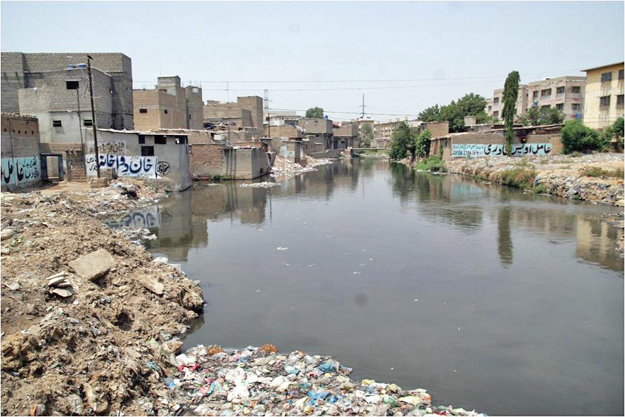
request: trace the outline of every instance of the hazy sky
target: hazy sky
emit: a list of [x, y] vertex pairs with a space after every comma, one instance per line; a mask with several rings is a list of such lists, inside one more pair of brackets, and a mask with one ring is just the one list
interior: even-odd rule
[[523, 83], [560, 75], [583, 75], [581, 69], [623, 61], [624, 13], [622, 2], [252, 2], [1, 2], [1, 51], [40, 52], [123, 52], [132, 59], [135, 88], [153, 88], [158, 75], [179, 75], [184, 83], [202, 83], [204, 99], [231, 100], [243, 95], [263, 95], [263, 90], [268, 88], [271, 108], [300, 110], [319, 105], [335, 120], [357, 117], [365, 93], [366, 112], [378, 120], [415, 115], [428, 106], [447, 103], [471, 91], [491, 97], [493, 89], [500, 88], [509, 72], [518, 69]]

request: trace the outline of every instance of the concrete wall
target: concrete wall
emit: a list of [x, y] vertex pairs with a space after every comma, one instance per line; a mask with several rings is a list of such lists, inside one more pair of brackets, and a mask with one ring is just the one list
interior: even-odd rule
[[430, 131], [432, 137], [444, 136], [449, 134], [449, 122], [445, 121], [446, 122], [432, 122], [426, 123], [421, 126], [424, 131], [426, 129]]
[[269, 160], [264, 149], [258, 147], [242, 148], [234, 148], [218, 144], [195, 144], [191, 146], [191, 168], [193, 177], [200, 179], [210, 179], [215, 177], [219, 177], [223, 179], [239, 179], [244, 180], [256, 178], [269, 173]]
[[263, 119], [262, 98], [255, 96], [249, 97], [238, 97], [236, 103], [224, 103], [209, 99], [203, 109], [203, 114], [204, 122], [219, 123], [219, 121], [227, 121], [232, 120], [236, 126], [245, 127], [256, 127], [262, 130], [263, 124]]
[[[181, 88], [180, 78], [176, 75], [166, 77], [158, 77], [158, 83], [155, 90], [133, 90], [135, 123], [136, 129], [141, 130], [172, 129], [184, 129], [189, 127], [190, 119], [201, 129], [203, 125], [201, 115], [197, 114], [199, 100], [201, 108], [201, 89], [197, 88], [195, 93], [192, 89]], [[189, 98], [194, 106], [190, 114], [187, 106]], [[195, 119], [192, 117], [195, 112]]]
[[[112, 131], [98, 130], [98, 139], [99, 149], [104, 150], [108, 149], [107, 153], [100, 153], [100, 162], [101, 170], [109, 166], [115, 166], [115, 162], [110, 162], [103, 168], [103, 155], [112, 159], [117, 156], [134, 157], [144, 165], [138, 174], [126, 173], [121, 167], [116, 170], [121, 177], [126, 175], [157, 179], [169, 184], [172, 190], [182, 191], [190, 187], [191, 182], [188, 138], [184, 135], [169, 135], [134, 132]], [[87, 153], [87, 174], [90, 176], [94, 175], [94, 168], [93, 153]], [[153, 148], [153, 157], [143, 156], [143, 150]], [[92, 131], [87, 131], [87, 143], [93, 143]], [[162, 144], [156, 143], [156, 138], [164, 138], [166, 143]], [[112, 145], [107, 148], [103, 146], [107, 143]], [[122, 143], [121, 147], [116, 145]], [[118, 163], [123, 161], [118, 159]]]
[[36, 185], [40, 183], [42, 178], [40, 156], [40, 147], [38, 122], [36, 118], [5, 114], [2, 114], [1, 123], [1, 163], [1, 182], [2, 190], [13, 190]]
[[[21, 88], [31, 88], [35, 86], [30, 82], [49, 71], [61, 71], [66, 70], [69, 64], [87, 63], [87, 53], [8, 53], [2, 52], [2, 111], [17, 111], [19, 107], [19, 99], [16, 92]], [[99, 70], [108, 74], [111, 78], [112, 98], [111, 123], [109, 127], [116, 129], [133, 129], [132, 65], [130, 58], [120, 53], [88, 53], [93, 57], [92, 66], [94, 70]], [[101, 106], [96, 102], [96, 109]]]
[[250, 96], [246, 97], [237, 97], [237, 104], [243, 109], [249, 110], [251, 115], [251, 123], [249, 126], [253, 127], [262, 128], [264, 123], [263, 114], [263, 99], [258, 96]]
[[[479, 154], [480, 150], [472, 150], [474, 156], [503, 156], [506, 144], [505, 137], [503, 132], [466, 132], [468, 133], [454, 134], [433, 139], [430, 144], [430, 155], [440, 155], [446, 160], [456, 157], [468, 157], [465, 155], [453, 155], [454, 145], [494, 145], [488, 151], [488, 155], [483, 155]], [[549, 154], [557, 154], [563, 151], [560, 132], [555, 133], [543, 130], [535, 130], [527, 134], [523, 131], [516, 131], [516, 136], [512, 143], [513, 149], [512, 156], [522, 156], [532, 154], [544, 155]], [[550, 146], [544, 147], [538, 145], [548, 145]]]
[[305, 129], [307, 135], [314, 134], [322, 134], [331, 135], [333, 132], [332, 125], [332, 121], [328, 119], [309, 119], [303, 118], [298, 121], [298, 125], [304, 129]]
[[294, 126], [289, 125], [285, 125], [273, 126], [273, 125], [269, 127], [267, 126], [264, 127], [264, 136], [274, 138], [303, 138], [303, 134], [302, 130]]
[[[619, 71], [623, 71], [625, 65], [621, 62], [620, 64], [610, 65], [593, 69], [587, 70], [587, 83], [585, 89], [585, 103], [583, 119], [584, 124], [589, 127], [595, 129], [603, 129], [614, 123], [616, 119], [624, 116], [624, 108], [623, 104], [617, 105], [619, 95], [623, 100], [624, 90], [624, 80], [619, 78]], [[612, 80], [609, 82], [601, 82], [601, 75], [605, 73], [612, 73]], [[610, 97], [610, 102], [608, 106], [601, 106], [600, 101], [600, 97]]]

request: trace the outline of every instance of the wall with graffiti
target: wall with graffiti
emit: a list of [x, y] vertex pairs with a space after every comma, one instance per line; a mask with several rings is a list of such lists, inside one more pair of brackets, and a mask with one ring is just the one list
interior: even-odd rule
[[[130, 156], [110, 154], [99, 154], [99, 160], [100, 170], [110, 170], [115, 169], [119, 177], [127, 176], [132, 177], [157, 178], [156, 169], [158, 162], [156, 157], [152, 156], [148, 157], [140, 156]], [[86, 154], [87, 176], [97, 176], [97, 170], [95, 154]]]
[[[452, 144], [452, 157], [471, 157], [498, 156], [507, 155], [506, 146], [505, 144]], [[519, 157], [527, 155], [548, 155], [552, 149], [552, 145], [549, 143], [533, 143], [529, 144], [515, 144], [511, 146], [511, 151], [510, 156], [515, 156]]]
[[26, 186], [34, 184], [41, 180], [41, 168], [40, 161], [38, 156], [34, 156], [30, 157], [8, 158], [2, 158], [1, 163], [1, 183], [3, 188], [8, 185], [15, 186]]

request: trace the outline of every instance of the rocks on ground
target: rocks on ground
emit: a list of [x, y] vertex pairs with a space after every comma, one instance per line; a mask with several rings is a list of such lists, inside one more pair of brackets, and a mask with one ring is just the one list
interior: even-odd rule
[[165, 262], [154, 263], [151, 255], [139, 245], [131, 244], [122, 233], [111, 230], [96, 218], [97, 214], [136, 207], [161, 195], [144, 186], [118, 181], [107, 188], [91, 191], [44, 195], [40, 193], [14, 194], [2, 193], [2, 359], [2, 414], [19, 415], [145, 414], [139, 401], [154, 394], [162, 385], [163, 375], [170, 371], [169, 356], [182, 343], [176, 338], [189, 330], [189, 323], [204, 309], [201, 289], [177, 268]]

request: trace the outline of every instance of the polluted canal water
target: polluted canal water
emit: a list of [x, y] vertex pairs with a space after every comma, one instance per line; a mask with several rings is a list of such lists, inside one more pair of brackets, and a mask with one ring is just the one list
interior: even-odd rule
[[424, 388], [433, 396], [433, 404], [449, 404], [494, 415], [623, 415], [623, 260], [616, 248], [623, 231], [604, 221], [605, 213], [618, 213], [618, 208], [577, 203], [550, 196], [539, 196], [452, 175], [429, 175], [383, 161], [366, 159], [334, 163], [268, 188], [241, 187], [239, 183], [195, 184], [192, 189], [128, 217], [131, 223], [149, 228], [158, 238], [147, 242], [150, 252], [180, 265], [191, 279], [200, 281], [208, 305], [185, 342], [185, 350], [200, 344], [237, 348], [272, 343], [286, 353], [300, 349], [311, 355], [329, 355], [355, 370], [350, 377], [397, 384], [406, 389]]

